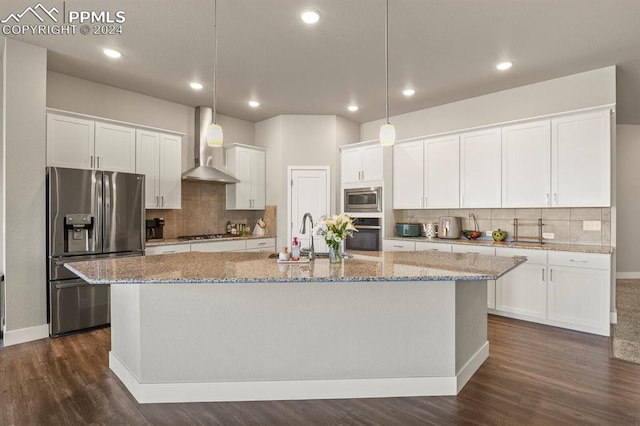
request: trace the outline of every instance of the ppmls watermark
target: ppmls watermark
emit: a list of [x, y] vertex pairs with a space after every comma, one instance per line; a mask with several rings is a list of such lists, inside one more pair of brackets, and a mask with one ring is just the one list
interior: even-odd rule
[[61, 9], [55, 6], [48, 9], [40, 2], [33, 6], [29, 6], [19, 13], [11, 13], [0, 21], [3, 35], [74, 35], [78, 33], [84, 35], [118, 35], [123, 33], [123, 25], [126, 20], [126, 12], [122, 10], [111, 11], [101, 10], [66, 10], [66, 2], [62, 1]]

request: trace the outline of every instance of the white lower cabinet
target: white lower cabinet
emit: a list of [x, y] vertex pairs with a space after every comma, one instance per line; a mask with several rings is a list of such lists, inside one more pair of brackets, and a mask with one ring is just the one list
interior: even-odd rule
[[267, 238], [253, 238], [233, 240], [193, 241], [191, 243], [177, 244], [167, 244], [148, 246], [145, 250], [145, 255], [153, 255], [186, 252], [222, 252], [235, 251], [258, 252], [275, 251], [275, 238], [269, 237]]
[[448, 252], [452, 252], [452, 246], [451, 244], [431, 242], [415, 241], [415, 251], [431, 251]]
[[249, 252], [268, 252], [266, 251], [272, 252], [276, 251], [275, 248], [275, 238], [261, 238], [259, 239], [250, 239], [246, 240], [246, 251]]
[[155, 255], [176, 253], [187, 252], [191, 251], [191, 247], [188, 243], [186, 244], [174, 244], [158, 245], [150, 246], [145, 248], [145, 255], [149, 256], [150, 255]]
[[496, 255], [508, 257], [515, 256], [527, 257], [528, 261], [496, 280], [496, 297], [495, 310], [506, 312], [537, 318], [546, 318], [547, 312], [547, 286], [546, 282], [547, 268], [546, 252], [541, 250], [510, 249], [496, 248]]
[[245, 240], [225, 240], [223, 241], [214, 241], [196, 242], [192, 242], [191, 247], [191, 252], [215, 252], [238, 251], [246, 251], [246, 244]]
[[547, 307], [549, 320], [556, 322], [560, 326], [569, 325], [569, 328], [606, 335], [610, 334], [610, 321], [609, 317], [610, 303], [610, 256], [581, 253], [550, 253], [549, 258], [548, 303]]
[[611, 256], [607, 254], [564, 252], [536, 250], [503, 249], [497, 248], [496, 256], [524, 255], [529, 259], [526, 263], [509, 272], [497, 281], [495, 314], [517, 318], [565, 328], [608, 336], [610, 332], [609, 309], [610, 311]]
[[415, 242], [413, 241], [396, 240], [390, 239], [383, 239], [383, 251], [415, 251], [416, 249]]

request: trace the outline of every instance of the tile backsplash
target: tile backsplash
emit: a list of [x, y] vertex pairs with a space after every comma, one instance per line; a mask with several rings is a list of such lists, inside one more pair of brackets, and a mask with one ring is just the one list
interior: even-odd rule
[[275, 220], [267, 220], [266, 216], [275, 218], [275, 206], [267, 206], [265, 211], [231, 210], [226, 210], [226, 198], [225, 185], [202, 182], [182, 181], [182, 209], [146, 209], [146, 219], [161, 217], [165, 219], [164, 236], [167, 239], [183, 235], [211, 234], [216, 233], [225, 233], [227, 220], [233, 223], [246, 223], [252, 230], [258, 218], [265, 217], [269, 234], [275, 234]]
[[[545, 242], [554, 243], [611, 246], [611, 208], [606, 208], [534, 208], [468, 209], [399, 210], [394, 211], [396, 223], [414, 222], [419, 223], [437, 222], [441, 216], [456, 216], [461, 217], [463, 229], [474, 230], [474, 225], [471, 213], [475, 214], [480, 232], [501, 229], [507, 231], [510, 238], [514, 233], [513, 219], [517, 218], [519, 222], [519, 236], [537, 237], [537, 221], [541, 218], [543, 222], [543, 233], [554, 233], [554, 239], [544, 239]], [[600, 221], [601, 229], [597, 231], [583, 229], [583, 221]]]

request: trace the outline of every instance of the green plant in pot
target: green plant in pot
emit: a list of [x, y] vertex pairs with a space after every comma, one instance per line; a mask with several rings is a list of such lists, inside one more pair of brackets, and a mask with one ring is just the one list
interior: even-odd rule
[[503, 230], [499, 229], [492, 232], [492, 237], [494, 241], [500, 242], [505, 240], [507, 236], [507, 232]]

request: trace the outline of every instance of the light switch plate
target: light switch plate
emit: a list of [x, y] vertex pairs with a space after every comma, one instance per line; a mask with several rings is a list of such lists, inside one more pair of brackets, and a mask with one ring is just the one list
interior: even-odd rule
[[554, 239], [555, 236], [554, 233], [543, 233], [543, 239]]
[[583, 221], [583, 230], [588, 231], [600, 231], [601, 229], [601, 221]]

